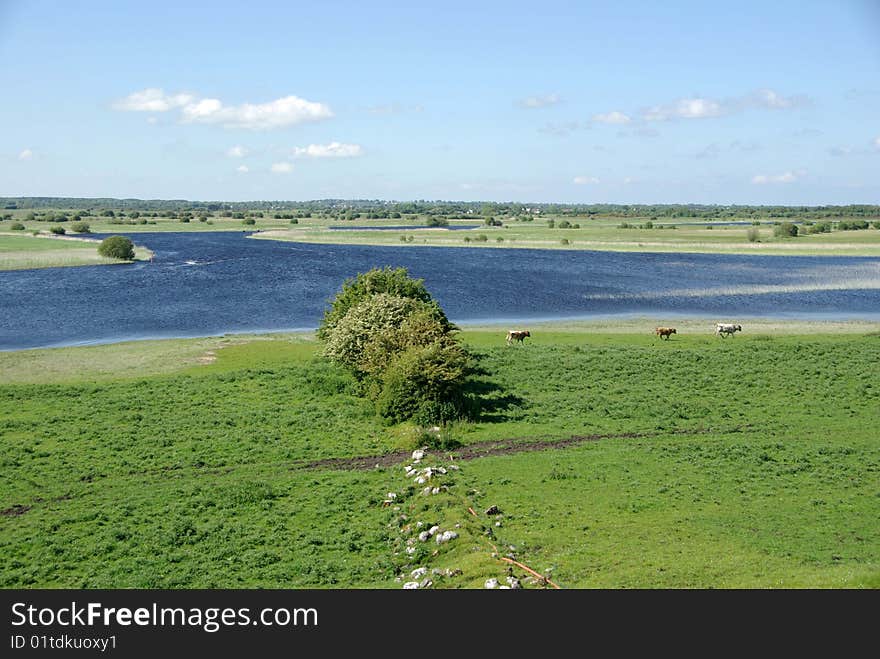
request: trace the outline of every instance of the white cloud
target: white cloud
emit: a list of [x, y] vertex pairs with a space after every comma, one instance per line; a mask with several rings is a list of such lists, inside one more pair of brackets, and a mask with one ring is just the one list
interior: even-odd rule
[[277, 128], [330, 118], [334, 116], [330, 108], [322, 103], [314, 102], [291, 95], [261, 104], [246, 103], [234, 106], [226, 106], [221, 100], [214, 98], [199, 99], [196, 95], [187, 93], [167, 94], [160, 88], [148, 88], [131, 94], [113, 104], [114, 109], [124, 111], [157, 112], [180, 111], [180, 120], [185, 123], [219, 124], [226, 127], [258, 130]]
[[235, 145], [226, 151], [226, 155], [231, 158], [241, 158], [245, 157], [248, 153], [248, 149], [244, 147], [239, 145]]
[[811, 102], [807, 97], [800, 95], [785, 97], [770, 89], [759, 89], [752, 94], [746, 101], [759, 107], [771, 109], [785, 109], [807, 105]]
[[716, 99], [700, 97], [693, 97], [677, 99], [671, 103], [649, 107], [641, 112], [642, 118], [647, 121], [664, 121], [678, 119], [695, 119], [719, 117], [752, 108], [765, 109], [788, 109], [810, 105], [810, 99], [803, 95], [783, 96], [771, 89], [760, 89], [746, 95], [724, 99]]
[[332, 142], [326, 145], [312, 144], [305, 147], [295, 147], [292, 152], [293, 157], [326, 158], [348, 158], [361, 156], [364, 152], [361, 145], [336, 142]]
[[126, 97], [115, 102], [113, 106], [115, 110], [126, 111], [157, 112], [166, 112], [173, 109], [182, 107], [193, 102], [195, 98], [192, 94], [181, 93], [168, 95], [160, 88], [148, 88], [141, 91], [135, 92]]
[[289, 163], [285, 162], [279, 162], [271, 165], [271, 171], [274, 173], [290, 173], [293, 169], [293, 165]]
[[593, 115], [592, 120], [600, 123], [621, 125], [631, 123], [631, 118], [627, 115], [618, 111], [613, 111], [608, 113]]
[[576, 176], [573, 180], [574, 184], [578, 185], [599, 184], [600, 180], [596, 177], [582, 176]]
[[525, 98], [519, 101], [519, 105], [522, 107], [532, 109], [547, 107], [559, 104], [562, 100], [560, 96], [556, 93], [542, 96], [533, 96]]
[[880, 136], [879, 136], [873, 140], [873, 144], [875, 148], [880, 149]]
[[724, 112], [721, 104], [715, 100], [703, 98], [684, 98], [667, 105], [654, 106], [643, 111], [642, 115], [645, 120], [652, 121], [664, 121], [672, 119], [692, 119], [714, 117], [721, 116]]
[[313, 102], [294, 96], [289, 96], [261, 104], [246, 104], [226, 107], [219, 99], [206, 99], [184, 106], [182, 112], [182, 121], [190, 123], [220, 124], [226, 127], [257, 130], [278, 128], [306, 122], [317, 121], [334, 117], [333, 113], [328, 106], [322, 103]]
[[27, 160], [31, 160], [33, 157], [33, 153], [31, 149], [25, 147], [18, 155], [18, 159], [23, 161]]
[[752, 178], [751, 182], [758, 185], [780, 183], [791, 183], [797, 181], [804, 173], [803, 171], [799, 170], [795, 172], [789, 171], [779, 175], [757, 175]]
[[241, 165], [236, 168], [236, 172], [237, 171], [241, 173], [247, 173], [249, 172], [249, 168], [245, 165]]
[[153, 125], [157, 124], [159, 122], [158, 121], [157, 117], [151, 116], [146, 119], [146, 120], [148, 124]]

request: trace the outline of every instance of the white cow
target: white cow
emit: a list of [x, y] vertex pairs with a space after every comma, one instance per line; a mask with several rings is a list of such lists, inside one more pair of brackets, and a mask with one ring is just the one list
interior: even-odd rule
[[741, 325], [732, 324], [724, 323], [716, 323], [715, 330], [715, 335], [725, 338], [725, 335], [733, 335], [737, 331], [742, 331]]

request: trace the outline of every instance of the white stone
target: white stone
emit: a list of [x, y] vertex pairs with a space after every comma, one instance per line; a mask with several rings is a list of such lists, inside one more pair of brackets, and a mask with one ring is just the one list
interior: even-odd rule
[[447, 470], [445, 468], [441, 467], [437, 467], [436, 470], [438, 473], [443, 474], [447, 474]]
[[419, 450], [415, 450], [412, 454], [412, 459], [415, 460], [422, 460], [425, 456], [425, 451], [422, 449], [417, 449]]
[[429, 578], [425, 578], [420, 584], [420, 588], [429, 588], [433, 586], [433, 581]]
[[432, 489], [429, 485], [428, 487], [426, 487], [422, 490], [422, 494], [427, 496], [428, 495], [432, 494]]
[[420, 485], [423, 485], [427, 480], [425, 477], [421, 476], [416, 479], [415, 480], [416, 483]]
[[430, 528], [428, 532], [431, 537], [440, 531], [440, 527], [437, 525], [435, 525]]
[[421, 567], [413, 570], [410, 575], [412, 578], [417, 580], [420, 579], [427, 574], [428, 570], [426, 567]]
[[506, 585], [502, 585], [498, 587], [500, 588], [498, 589], [511, 589], [511, 587]]
[[410, 555], [415, 553], [416, 549], [416, 548], [412, 546], [407, 546], [405, 552]]
[[438, 544], [445, 543], [449, 541], [458, 537], [458, 535], [456, 532], [448, 530], [438, 534], [435, 539]]
[[420, 541], [424, 542], [428, 540], [428, 538], [432, 536], [431, 535], [430, 533], [426, 531], [421, 531], [423, 532], [420, 532], [418, 537]]
[[430, 493], [434, 495], [436, 495], [440, 493], [440, 487], [434, 487], [434, 488], [430, 490]]
[[386, 494], [386, 498], [391, 500], [396, 499], [397, 495], [393, 492], [390, 492]]
[[[499, 587], [499, 583], [497, 579], [493, 578], [489, 578], [484, 584], [484, 589], [494, 589]], [[406, 588], [406, 584], [404, 587]]]
[[457, 465], [452, 464], [448, 466], [450, 470], [460, 470], [460, 467]]
[[408, 582], [404, 583], [403, 588], [404, 589], [418, 589], [419, 587], [419, 582], [415, 581], [411, 581], [413, 582]]

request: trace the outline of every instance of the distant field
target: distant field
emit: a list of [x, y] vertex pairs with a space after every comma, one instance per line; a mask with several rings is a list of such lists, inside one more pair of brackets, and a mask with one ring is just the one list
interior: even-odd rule
[[[462, 335], [480, 359], [479, 389], [487, 401], [482, 419], [449, 427], [453, 458], [435, 450], [423, 464], [460, 466], [433, 481], [449, 490], [425, 497], [400, 466], [408, 452], [426, 440], [411, 425], [384, 426], [356, 392], [350, 376], [317, 358], [318, 344], [308, 335], [237, 336], [0, 353], [0, 587], [274, 587], [400, 588], [415, 567], [452, 571], [432, 576], [436, 587], [481, 587], [487, 578], [505, 579], [509, 565], [497, 557], [506, 553], [565, 588], [679, 588], [880, 587], [880, 436], [880, 334], [869, 324], [845, 326], [849, 333], [817, 333], [819, 326], [791, 329], [749, 326], [732, 339], [720, 339], [696, 325], [664, 342], [646, 332], [603, 332], [585, 324], [537, 325], [532, 342], [507, 348], [499, 328], [467, 329]], [[444, 546], [414, 538], [435, 523], [460, 535]], [[483, 514], [495, 504], [501, 517]]]
[[[428, 221], [427, 217], [413, 214], [397, 219], [358, 219], [350, 221], [321, 217], [301, 218], [296, 225], [285, 219], [276, 219], [267, 213], [252, 225], [244, 225], [242, 219], [214, 216], [204, 222], [194, 219], [186, 223], [169, 217], [116, 221], [103, 217], [87, 218], [93, 233], [108, 233], [234, 231], [255, 232], [255, 238], [331, 244], [359, 244], [409, 246], [452, 246], [665, 252], [752, 253], [766, 254], [880, 256], [880, 230], [838, 231], [787, 238], [774, 237], [773, 220], [763, 219], [759, 227], [739, 225], [730, 226], [718, 221], [707, 228], [704, 223], [686, 219], [655, 222], [655, 228], [637, 228], [649, 222], [647, 217], [626, 218], [626, 224], [636, 228], [621, 228], [622, 218], [601, 216], [581, 217], [542, 216], [529, 223], [506, 219], [503, 227], [481, 226], [473, 230], [417, 229]], [[412, 229], [385, 231], [330, 230], [331, 226], [397, 226], [412, 225]], [[24, 221], [27, 230], [48, 230], [47, 222]], [[580, 228], [549, 228], [548, 221], [578, 223]], [[451, 225], [481, 224], [482, 218], [475, 215], [473, 219], [450, 220]], [[12, 213], [14, 221], [22, 221], [28, 212], [19, 210]], [[755, 242], [748, 241], [748, 230], [755, 228], [759, 235]], [[0, 232], [7, 230], [10, 222], [0, 222]]]
[[[0, 234], [0, 271], [9, 270], [107, 264], [117, 264], [121, 261], [100, 256], [97, 251], [98, 242], [77, 238], [63, 238], [43, 236], [8, 234]], [[149, 258], [150, 251], [138, 246], [135, 251], [137, 260]]]
[[[880, 256], [880, 230], [873, 229], [798, 236], [794, 238], [777, 238], [773, 236], [773, 226], [769, 223], [757, 228], [759, 240], [751, 243], [746, 234], [751, 227], [718, 225], [708, 227], [696, 224], [679, 223], [673, 228], [634, 229], [618, 227], [619, 220], [576, 219], [581, 228], [549, 228], [544, 220], [527, 223], [510, 222], [501, 227], [484, 226], [473, 230], [417, 229], [406, 231], [332, 231], [319, 222], [307, 223], [257, 234], [253, 238], [323, 243], [419, 246], [474, 247], [598, 250], [654, 252], [753, 253], [788, 255], [845, 255]], [[450, 224], [470, 224], [474, 222], [454, 220]]]

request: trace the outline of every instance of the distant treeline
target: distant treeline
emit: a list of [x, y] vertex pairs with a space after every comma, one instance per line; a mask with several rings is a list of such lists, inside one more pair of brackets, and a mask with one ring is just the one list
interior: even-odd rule
[[717, 219], [758, 217], [815, 219], [849, 217], [880, 218], [880, 205], [802, 206], [766, 206], [681, 204], [633, 205], [609, 204], [558, 204], [513, 202], [401, 201], [328, 199], [305, 201], [250, 201], [244, 202], [48, 197], [1, 197], [0, 207], [6, 210], [27, 209], [61, 209], [86, 212], [95, 215], [105, 210], [150, 212], [163, 214], [178, 213], [211, 213], [215, 214], [257, 212], [275, 213], [285, 211], [345, 217], [399, 217], [403, 215], [435, 215], [450, 218], [471, 218], [475, 215], [490, 216], [556, 215], [561, 216], [646, 217], [652, 219], [678, 218]]

